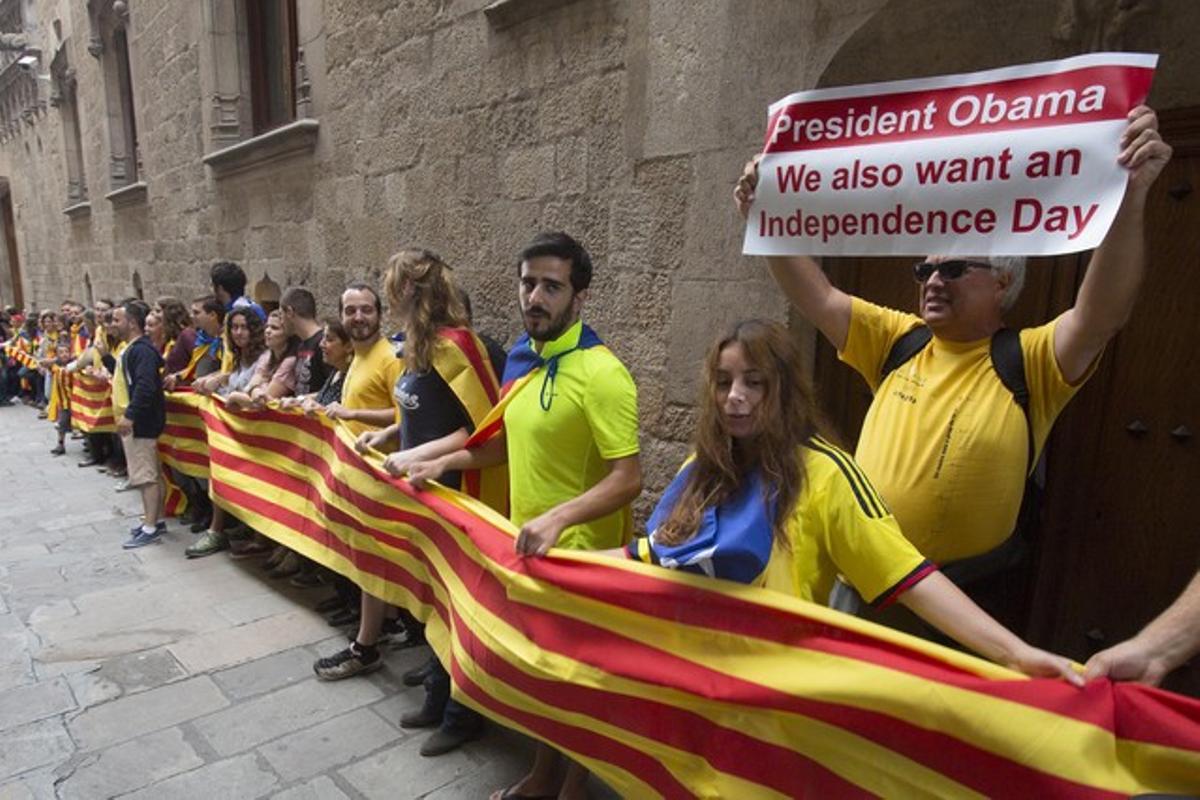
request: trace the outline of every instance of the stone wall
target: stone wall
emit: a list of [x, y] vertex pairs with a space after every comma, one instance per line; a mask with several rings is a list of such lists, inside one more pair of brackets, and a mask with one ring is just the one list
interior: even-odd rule
[[[539, 229], [563, 228], [584, 241], [597, 261], [597, 277], [584, 313], [633, 370], [639, 385], [649, 486], [661, 488], [686, 451], [699, 358], [716, 331], [731, 320], [752, 315], [784, 319], [785, 307], [759, 263], [740, 258], [740, 227], [728, 198], [739, 167], [760, 142], [766, 104], [788, 92], [816, 85], [848, 41], [860, 56], [839, 59], [875, 79], [889, 78], [886, 55], [869, 52], [883, 40], [892, 61], [912, 61], [912, 39], [948, 15], [971, 27], [967, 4], [942, 0], [938, 14], [895, 0], [508, 0], [525, 19], [499, 28], [483, 12], [487, 0], [297, 0], [319, 138], [315, 151], [218, 179], [201, 157], [217, 148], [212, 134], [214, 57], [204, 10], [226, 0], [130, 0], [130, 46], [146, 200], [123, 207], [109, 203], [107, 109], [100, 66], [87, 50], [89, 30], [83, 2], [35, 4], [45, 63], [57, 50], [56, 20], [76, 74], [91, 214], [68, 219], [61, 115], [51, 107], [0, 147], [0, 175], [10, 183], [26, 297], [39, 306], [69, 296], [85, 301], [85, 275], [95, 297], [128, 295], [136, 271], [148, 298], [167, 292], [188, 298], [206, 289], [208, 265], [218, 257], [240, 261], [252, 277], [311, 286], [329, 311], [341, 286], [353, 278], [377, 279], [390, 252], [415, 243], [443, 253], [473, 297], [479, 329], [509, 341], [518, 329], [514, 254]], [[1007, 50], [988, 28], [982, 52], [955, 51], [936, 65], [948, 71], [1004, 63]], [[1048, 29], [1020, 52], [1052, 57], [1055, 46]], [[893, 19], [912, 20], [889, 42]], [[1042, 0], [1022, 0], [1034, 19]], [[1173, 0], [1171, 13], [1184, 13], [1185, 0]]]

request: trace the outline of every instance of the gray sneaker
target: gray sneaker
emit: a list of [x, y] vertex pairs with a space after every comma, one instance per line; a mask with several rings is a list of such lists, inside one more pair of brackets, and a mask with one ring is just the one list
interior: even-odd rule
[[313, 669], [319, 679], [327, 681], [335, 681], [374, 671], [382, 666], [382, 660], [377, 648], [372, 648], [368, 651], [359, 651], [357, 643], [352, 643], [351, 646], [333, 655], [320, 659], [314, 663]]
[[208, 556], [228, 548], [228, 541], [225, 534], [215, 532], [210, 529], [204, 533], [201, 538], [185, 549], [185, 556], [190, 559]]

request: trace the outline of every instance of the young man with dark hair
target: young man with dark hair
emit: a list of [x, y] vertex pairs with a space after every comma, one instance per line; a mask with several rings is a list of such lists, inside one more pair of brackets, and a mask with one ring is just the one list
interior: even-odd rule
[[250, 307], [265, 322], [266, 314], [262, 308], [245, 294], [247, 278], [241, 267], [233, 261], [218, 261], [211, 267], [210, 274], [214, 297], [224, 305], [227, 313], [235, 308]]
[[296, 383], [295, 396], [301, 396], [315, 392], [323, 386], [328, 374], [321, 350], [321, 342], [323, 338], [323, 326], [316, 318], [317, 314], [316, 301], [311, 291], [302, 287], [290, 287], [281, 295], [280, 306], [287, 332], [301, 341], [296, 356]]
[[179, 372], [168, 376], [164, 380], [164, 388], [171, 392], [177, 385], [195, 382], [220, 371], [223, 354], [223, 334], [225, 314], [225, 307], [214, 295], [197, 297], [191, 302], [190, 312], [196, 336], [191, 358], [186, 368]]
[[126, 549], [138, 548], [156, 542], [165, 530], [165, 521], [159, 521], [162, 492], [160, 484], [157, 439], [165, 427], [165, 405], [160, 374], [162, 358], [144, 331], [146, 318], [150, 312], [148, 305], [140, 300], [131, 300], [113, 311], [117, 332], [128, 345], [120, 355], [120, 369], [114, 373], [113, 389], [116, 405], [125, 407], [116, 427], [126, 455], [129, 488], [140, 488], [143, 510], [143, 522], [130, 530], [130, 538], [122, 545]]
[[[591, 260], [584, 248], [564, 232], [541, 234], [522, 251], [518, 265], [520, 307], [526, 331], [509, 353], [502, 383], [513, 386], [504, 398], [503, 431], [478, 446], [409, 466], [408, 479], [418, 488], [449, 473], [508, 463], [511, 520], [521, 530], [514, 546], [520, 555], [542, 556], [552, 547], [583, 550], [603, 550], [627, 543], [632, 527], [630, 504], [642, 487], [636, 387], [628, 370], [580, 318], [592, 276]], [[491, 795], [495, 798], [555, 796], [571, 799], [586, 796], [586, 769], [572, 762], [560, 779], [558, 753], [548, 745], [539, 745], [531, 772], [514, 785]]]

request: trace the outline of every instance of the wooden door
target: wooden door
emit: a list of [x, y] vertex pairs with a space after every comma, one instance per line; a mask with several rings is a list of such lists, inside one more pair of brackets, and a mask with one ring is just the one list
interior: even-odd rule
[[[1174, 599], [1200, 565], [1200, 518], [1190, 505], [1200, 494], [1200, 193], [1200, 135], [1193, 141], [1180, 125], [1189, 115], [1164, 116], [1164, 135], [1178, 150], [1150, 194], [1147, 212], [1148, 273], [1131, 320], [1109, 348], [1096, 374], [1060, 420], [1048, 466], [1057, 481], [1054, 502], [1045, 508], [1043, 550], [1033, 604], [1038, 611], [1029, 633], [1043, 644], [1078, 658], [1131, 636]], [[1193, 663], [1171, 677], [1169, 687], [1200, 696], [1200, 670]]]
[[11, 194], [7, 189], [7, 180], [0, 188], [0, 225], [3, 229], [4, 247], [10, 275], [12, 297], [4, 297], [3, 301], [10, 302], [19, 309], [24, 308], [23, 288], [15, 230], [15, 224]]

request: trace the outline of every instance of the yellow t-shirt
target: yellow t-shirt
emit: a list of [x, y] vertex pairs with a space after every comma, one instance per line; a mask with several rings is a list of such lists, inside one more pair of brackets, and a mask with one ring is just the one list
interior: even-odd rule
[[903, 535], [894, 516], [849, 454], [819, 438], [802, 449], [806, 482], [787, 524], [788, 548], [775, 544], [763, 577], [763, 586], [826, 606], [835, 578], [840, 574], [860, 592], [864, 599], [876, 605], [885, 605], [935, 568]]
[[[513, 522], [519, 526], [554, 507], [585, 493], [609, 473], [607, 462], [639, 453], [637, 398], [636, 387], [626, 367], [605, 347], [593, 347], [568, 353], [560, 360], [548, 410], [542, 409], [543, 369], [509, 402], [504, 417], [510, 484], [510, 505]], [[629, 506], [597, 519], [565, 529], [557, 546], [570, 549], [599, 549], [619, 547], [628, 540], [632, 525]], [[540, 352], [546, 358], [577, 346], [583, 327], [578, 322], [558, 339], [545, 344]]]
[[[891, 506], [907, 538], [924, 554], [940, 564], [985, 553], [1005, 541], [1013, 530], [1022, 499], [1027, 463], [1027, 427], [1024, 415], [996, 374], [990, 358], [990, 339], [961, 343], [933, 338], [928, 345], [879, 384], [879, 372], [895, 340], [922, 322], [918, 317], [853, 298], [848, 342], [839, 357], [862, 375], [875, 393], [860, 436], [855, 458]], [[1020, 331], [1036, 459], [1058, 414], [1084, 381], [1072, 386], [1065, 381], [1052, 348], [1056, 319], [1045, 325]]]
[[[392, 343], [381, 336], [365, 354], [360, 355], [356, 353], [344, 376], [341, 405], [350, 409], [374, 409], [395, 408], [393, 388], [403, 370], [403, 363], [396, 355]], [[358, 421], [348, 420], [346, 424], [351, 432], [356, 436], [373, 427]]]

